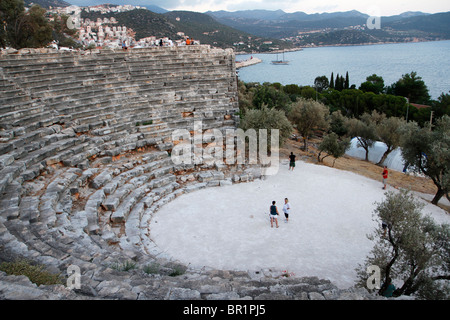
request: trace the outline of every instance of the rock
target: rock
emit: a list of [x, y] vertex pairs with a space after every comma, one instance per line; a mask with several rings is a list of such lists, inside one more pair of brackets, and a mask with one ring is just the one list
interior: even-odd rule
[[169, 300], [200, 300], [201, 296], [199, 291], [186, 288], [172, 288], [174, 289], [170, 289], [167, 295], [166, 299]]
[[321, 294], [317, 292], [312, 292], [308, 293], [308, 296], [310, 300], [325, 300], [325, 297]]

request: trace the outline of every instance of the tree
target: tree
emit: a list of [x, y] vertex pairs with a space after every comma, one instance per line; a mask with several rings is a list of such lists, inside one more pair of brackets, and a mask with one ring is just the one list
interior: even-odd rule
[[315, 99], [317, 94], [317, 93], [316, 89], [310, 86], [303, 86], [301, 89], [301, 97], [304, 99]]
[[22, 46], [31, 47], [35, 48], [44, 46], [52, 41], [52, 27], [45, 16], [47, 10], [37, 5], [33, 5], [28, 11], [25, 17], [26, 20], [23, 32]]
[[[268, 129], [268, 142], [270, 142], [271, 138], [270, 134], [272, 129], [278, 129], [280, 134], [279, 133], [280, 141], [280, 145], [283, 145], [291, 135], [293, 129], [291, 124], [285, 115], [283, 111], [279, 110], [271, 109], [264, 105], [259, 109], [254, 109], [248, 110], [246, 114], [242, 120], [240, 124], [240, 128], [244, 130], [252, 129], [256, 130], [263, 129]], [[270, 144], [268, 147], [270, 148]]]
[[335, 82], [334, 87], [336, 90], [341, 91], [345, 89], [345, 81], [344, 77], [337, 74]]
[[334, 79], [334, 74], [333, 71], [331, 75], [329, 87], [333, 89], [335, 88]]
[[300, 97], [303, 89], [299, 86], [295, 84], [291, 84], [283, 87], [283, 91], [287, 94], [288, 94], [291, 100], [291, 101], [295, 101], [299, 95]]
[[450, 116], [445, 116], [438, 120], [434, 130], [429, 127], [421, 128], [417, 123], [413, 122], [409, 123], [403, 127], [401, 146], [403, 157], [415, 172], [423, 174], [431, 179], [438, 189], [436, 194], [432, 202], [436, 206], [441, 198], [445, 195], [449, 198], [448, 194], [450, 191]]
[[402, 96], [409, 99], [409, 102], [413, 103], [424, 104], [428, 104], [431, 98], [427, 87], [421, 77], [417, 76], [417, 72], [411, 72], [410, 74], [406, 74], [389, 88], [388, 89], [389, 93], [391, 93], [395, 95]]
[[24, 4], [23, 0], [2, 0], [0, 3], [0, 27], [1, 43], [2, 47], [10, 46], [14, 46], [15, 40], [18, 36], [20, 29], [21, 20], [25, 12]]
[[378, 136], [380, 140], [386, 144], [387, 149], [381, 158], [377, 165], [381, 166], [385, 161], [389, 155], [393, 151], [399, 147], [401, 143], [402, 133], [401, 128], [407, 123], [402, 119], [394, 117], [389, 117], [391, 118], [386, 118], [382, 119], [380, 123], [376, 127], [376, 131]]
[[37, 5], [33, 5], [26, 13], [23, 0], [2, 0], [0, 3], [0, 43], [2, 47], [10, 46], [18, 49], [26, 47], [42, 47], [52, 40], [52, 28], [45, 16], [46, 10]]
[[324, 90], [326, 90], [329, 86], [329, 82], [327, 77], [325, 76], [319, 76], [321, 77], [316, 77], [315, 82], [314, 82], [316, 90], [320, 93]]
[[374, 74], [366, 78], [366, 82], [362, 83], [359, 89], [365, 92], [372, 92], [376, 94], [380, 94], [384, 92], [385, 88], [385, 86], [383, 78]]
[[439, 96], [437, 101], [434, 101], [433, 106], [433, 110], [436, 114], [434, 115], [436, 119], [440, 118], [445, 115], [446, 115], [450, 116], [450, 92], [445, 94], [443, 93]]
[[266, 105], [269, 109], [274, 108], [279, 110], [283, 110], [287, 114], [291, 100], [289, 96], [283, 91], [278, 89], [274, 86], [266, 83], [256, 88], [253, 98], [253, 106], [258, 109], [262, 108], [263, 105]]
[[338, 137], [342, 137], [346, 135], [347, 135], [348, 131], [346, 125], [347, 117], [343, 116], [341, 111], [339, 110], [331, 113], [330, 122], [330, 131], [338, 135]]
[[[437, 225], [432, 218], [422, 215], [423, 204], [414, 198], [412, 194], [406, 190], [386, 193], [386, 199], [382, 202], [377, 204], [374, 214], [374, 219], [379, 225], [386, 224], [386, 231], [378, 227], [368, 238], [376, 243], [366, 260], [365, 266], [375, 265], [379, 267], [383, 281], [378, 293], [383, 294], [387, 287], [390, 278], [398, 281], [398, 287], [394, 292], [394, 296], [409, 295], [417, 293], [428, 299], [442, 298], [448, 299], [449, 288], [448, 283], [449, 275], [449, 256], [450, 244], [448, 240], [450, 233], [449, 224]], [[357, 271], [361, 282], [367, 279], [366, 268], [360, 265]]]
[[348, 89], [350, 88], [349, 75], [347, 71], [345, 80], [344, 85], [344, 89]]
[[299, 132], [303, 137], [304, 143], [304, 149], [307, 150], [307, 141], [314, 130], [324, 130], [328, 129], [329, 125], [329, 109], [323, 104], [310, 99], [311, 100], [300, 99], [294, 104], [290, 113], [289, 118], [297, 128]]
[[59, 15], [54, 13], [52, 16], [52, 20], [50, 23], [53, 29], [52, 34], [54, 40], [56, 40], [59, 46], [66, 47], [71, 47], [80, 48], [83, 46], [76, 42], [72, 37], [76, 37], [77, 29], [75, 28], [69, 28], [67, 22], [70, 16], [63, 14]]
[[253, 108], [253, 103], [252, 103], [255, 90], [256, 90], [253, 83], [249, 83], [247, 84], [239, 80], [238, 85], [239, 109], [239, 113], [241, 117], [246, 114], [247, 110]]
[[[322, 162], [326, 158], [330, 156], [334, 157], [333, 166], [334, 167], [336, 160], [341, 157], [345, 155], [346, 151], [350, 148], [351, 142], [349, 138], [340, 141], [338, 136], [335, 132], [327, 135], [323, 138], [322, 142], [319, 146], [319, 150], [318, 159], [319, 163]], [[322, 153], [327, 153], [327, 155], [321, 158]]]
[[377, 140], [376, 126], [371, 119], [371, 115], [366, 113], [359, 119], [353, 118], [348, 120], [346, 124], [348, 129], [348, 133], [351, 137], [355, 137], [358, 141], [357, 146], [363, 148], [366, 152], [365, 157], [365, 161], [369, 161], [368, 154], [369, 156], [369, 150], [374, 144]]

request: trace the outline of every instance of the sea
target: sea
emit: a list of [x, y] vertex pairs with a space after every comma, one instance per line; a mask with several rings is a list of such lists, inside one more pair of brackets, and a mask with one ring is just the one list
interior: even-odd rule
[[[355, 84], [357, 88], [364, 82], [368, 76], [375, 74], [383, 78], [386, 86], [389, 86], [396, 82], [405, 74], [415, 72], [427, 85], [431, 97], [435, 100], [443, 93], [450, 93], [450, 41], [436, 41], [432, 42], [422, 42], [391, 44], [305, 48], [300, 51], [288, 52], [276, 54], [256, 54], [236, 55], [236, 61], [246, 60], [253, 56], [261, 59], [262, 63], [238, 69], [238, 78], [244, 82], [273, 83], [277, 82], [283, 85], [294, 84], [302, 86], [314, 86], [314, 79], [319, 76], [327, 76], [330, 80], [331, 74], [345, 76], [348, 71], [350, 84]], [[284, 59], [289, 61], [289, 65], [273, 65], [270, 61], [281, 60], [284, 55]]]

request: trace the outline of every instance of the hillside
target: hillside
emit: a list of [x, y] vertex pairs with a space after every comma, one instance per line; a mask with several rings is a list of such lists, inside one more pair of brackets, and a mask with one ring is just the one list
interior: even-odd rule
[[282, 11], [251, 10], [247, 11], [227, 12], [221, 11], [208, 13], [222, 23], [240, 30], [263, 37], [269, 37], [288, 40], [298, 46], [306, 46], [319, 43], [323, 45], [375, 43], [390, 42], [405, 42], [415, 40], [435, 40], [450, 39], [450, 12], [434, 14], [428, 14], [420, 12], [406, 12], [402, 14], [388, 17], [381, 17], [381, 30], [370, 30], [364, 27], [367, 22], [368, 15], [355, 11], [314, 14], [307, 14], [303, 12], [286, 13]]
[[36, 4], [44, 8], [57, 7], [66, 7], [71, 5], [70, 3], [62, 0], [24, 0], [24, 2], [26, 6], [30, 6], [32, 4]]
[[[98, 17], [115, 17], [119, 23], [132, 29], [136, 32], [135, 36], [136, 40], [150, 36], [163, 37], [169, 37], [173, 39], [181, 39], [176, 33], [181, 32], [188, 36], [203, 43], [222, 48], [229, 48], [234, 47], [236, 50], [250, 52], [254, 51], [265, 52], [273, 50], [275, 48], [288, 48], [293, 46], [279, 40], [270, 40], [266, 38], [259, 38], [247, 33], [222, 24], [210, 16], [205, 14], [185, 11], [175, 11], [162, 14], [155, 13], [149, 10], [141, 9], [135, 10], [118, 13], [111, 13], [103, 15], [93, 12], [82, 12], [82, 18], [88, 18], [95, 21]], [[243, 43], [238, 46], [237, 43]]]
[[[206, 14], [184, 11], [173, 11], [163, 15], [179, 30], [183, 30], [184, 33], [204, 43], [223, 48], [230, 47], [234, 47], [240, 51], [251, 51], [256, 50], [262, 52], [272, 51], [273, 47], [285, 48], [290, 47], [280, 40], [272, 40], [265, 38], [259, 38], [249, 33], [243, 32], [220, 23], [212, 17]], [[239, 46], [233, 45], [237, 43], [244, 43]], [[267, 40], [270, 44], [264, 44]]]
[[81, 18], [88, 18], [94, 21], [98, 18], [109, 17], [107, 18], [114, 17], [120, 25], [124, 25], [132, 29], [136, 32], [135, 36], [136, 40], [150, 36], [163, 37], [170, 37], [175, 40], [177, 37], [176, 33], [180, 30], [176, 29], [174, 25], [169, 22], [164, 16], [145, 9], [137, 9], [135, 10], [118, 13], [101, 14], [96, 12], [87, 12], [83, 10], [81, 14]]
[[342, 28], [364, 24], [369, 16], [357, 11], [326, 13], [307, 14], [303, 12], [285, 13], [282, 11], [248, 10], [250, 11], [241, 11], [230, 13], [222, 12], [207, 12], [212, 16], [222, 23], [240, 30], [260, 36], [283, 38], [296, 36], [299, 32], [319, 29], [334, 28]]
[[431, 15], [419, 16], [411, 17], [390, 22], [386, 23], [386, 27], [392, 28], [392, 29], [400, 31], [416, 31], [428, 33], [440, 37], [450, 38], [450, 11], [445, 13], [440, 13]]

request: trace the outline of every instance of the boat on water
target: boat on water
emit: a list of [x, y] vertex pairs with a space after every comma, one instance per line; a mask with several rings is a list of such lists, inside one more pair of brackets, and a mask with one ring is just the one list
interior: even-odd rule
[[283, 59], [281, 60], [278, 59], [278, 52], [277, 55], [277, 60], [273, 61], [272, 60], [272, 64], [277, 65], [288, 65], [289, 63], [289, 61], [285, 60], [284, 55], [284, 50], [283, 53]]

